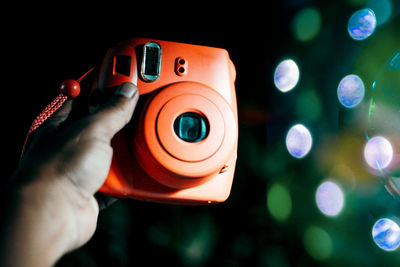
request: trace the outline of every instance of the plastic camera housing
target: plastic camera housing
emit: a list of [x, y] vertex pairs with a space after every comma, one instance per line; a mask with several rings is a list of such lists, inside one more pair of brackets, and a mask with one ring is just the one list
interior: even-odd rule
[[236, 75], [235, 68], [226, 50], [217, 48], [173, 42], [140, 38], [135, 38], [122, 43], [108, 51], [103, 61], [93, 88], [107, 95], [112, 93], [117, 86], [125, 82], [131, 82], [137, 85], [140, 95], [140, 100], [131, 122], [113, 138], [112, 143], [114, 151], [110, 172], [99, 192], [116, 197], [126, 197], [148, 201], [181, 204], [208, 204], [222, 202], [228, 198], [232, 184], [237, 156], [238, 126], [236, 97], [234, 84]]

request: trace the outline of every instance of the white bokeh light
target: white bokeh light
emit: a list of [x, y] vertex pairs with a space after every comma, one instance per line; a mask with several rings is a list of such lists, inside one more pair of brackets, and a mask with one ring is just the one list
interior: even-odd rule
[[291, 59], [286, 59], [279, 63], [275, 70], [274, 77], [274, 82], [276, 87], [282, 92], [287, 92], [293, 89], [297, 84], [299, 80], [300, 74], [299, 69], [296, 63], [296, 62]]
[[371, 9], [367, 8], [356, 11], [353, 14], [350, 18], [348, 24], [348, 31], [352, 39], [357, 40], [357, 41], [364, 40], [370, 36], [374, 32], [376, 25], [376, 18], [374, 13]]
[[306, 156], [309, 152], [311, 150], [312, 144], [312, 137], [310, 132], [304, 125], [300, 124], [297, 124], [290, 128], [286, 137], [286, 146], [290, 154], [296, 158], [302, 158]]
[[393, 158], [393, 149], [391, 144], [386, 138], [379, 136], [370, 139], [367, 143], [364, 149], [364, 157], [369, 166], [377, 170], [383, 169], [389, 166]]
[[316, 203], [318, 208], [324, 215], [333, 217], [338, 215], [342, 210], [344, 206], [344, 195], [342, 190], [339, 185], [334, 182], [330, 181], [326, 181], [320, 185], [317, 189], [316, 194]]
[[363, 100], [365, 93], [365, 88], [363, 82], [359, 76], [352, 74], [345, 76], [340, 82], [338, 86], [337, 93], [340, 103], [344, 106], [348, 108], [352, 108], [356, 106]]
[[386, 251], [393, 251], [397, 249], [400, 245], [400, 228], [398, 224], [392, 220], [387, 218], [380, 218], [374, 225], [372, 231], [372, 236], [375, 243], [378, 247]]

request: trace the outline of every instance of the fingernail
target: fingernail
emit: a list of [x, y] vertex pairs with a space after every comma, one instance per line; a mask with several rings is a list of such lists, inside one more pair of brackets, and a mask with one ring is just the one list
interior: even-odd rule
[[131, 83], [127, 83], [129, 82], [125, 83], [124, 83], [119, 86], [115, 93], [115, 95], [120, 95], [128, 98], [132, 98], [133, 96], [137, 91], [137, 87]]

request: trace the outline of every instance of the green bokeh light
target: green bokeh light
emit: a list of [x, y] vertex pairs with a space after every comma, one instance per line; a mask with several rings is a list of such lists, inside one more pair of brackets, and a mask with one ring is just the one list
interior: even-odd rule
[[212, 218], [206, 215], [198, 215], [191, 218], [187, 218], [176, 230], [175, 236], [173, 241], [179, 253], [183, 266], [204, 266], [205, 262], [211, 257], [217, 238], [216, 228]]
[[315, 226], [311, 226], [305, 231], [304, 238], [304, 245], [306, 250], [314, 259], [319, 260], [324, 260], [328, 259], [331, 255], [333, 250], [332, 240], [329, 234], [323, 229], [319, 227]]
[[283, 186], [278, 184], [274, 184], [276, 185], [271, 186], [267, 194], [267, 206], [269, 211], [274, 218], [279, 221], [285, 221], [289, 216], [292, 210], [292, 202], [290, 194], [288, 190]]
[[377, 25], [379, 25], [383, 24], [388, 21], [391, 15], [392, 11], [392, 3], [388, 0], [371, 0], [367, 3], [366, 7], [371, 9], [374, 11], [377, 21]]
[[304, 8], [297, 13], [294, 18], [292, 22], [292, 28], [295, 38], [299, 40], [304, 42], [309, 41], [315, 37], [319, 32], [321, 28], [321, 17], [319, 11], [314, 8]]
[[301, 120], [310, 121], [315, 121], [321, 118], [322, 110], [322, 104], [320, 99], [318, 95], [315, 91], [316, 90], [304, 90], [299, 93], [299, 95], [297, 101], [295, 104], [295, 108], [296, 114]]

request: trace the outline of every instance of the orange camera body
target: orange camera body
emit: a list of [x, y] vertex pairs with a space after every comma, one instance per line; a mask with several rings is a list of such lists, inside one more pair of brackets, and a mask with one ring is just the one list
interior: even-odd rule
[[233, 179], [237, 155], [238, 131], [237, 106], [234, 82], [236, 75], [235, 68], [226, 50], [217, 48], [141, 38], [136, 38], [122, 43], [108, 51], [102, 63], [94, 88], [106, 91], [112, 91], [123, 82], [131, 82], [137, 85], [140, 95], [140, 102], [130, 123], [113, 138], [112, 143], [114, 151], [110, 172], [100, 192], [111, 196], [135, 198], [140, 200], [179, 204], [207, 204], [223, 202], [229, 197]]

